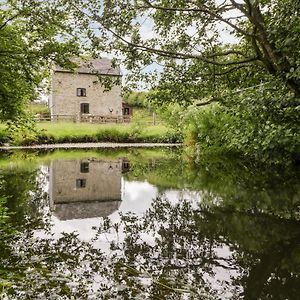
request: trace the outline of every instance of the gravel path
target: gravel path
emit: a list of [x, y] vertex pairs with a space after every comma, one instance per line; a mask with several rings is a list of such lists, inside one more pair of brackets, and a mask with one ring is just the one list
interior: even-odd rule
[[65, 143], [63, 144], [45, 144], [29, 146], [0, 146], [0, 150], [26, 149], [81, 149], [102, 148], [144, 148], [167, 147], [178, 147], [183, 145], [178, 143], [177, 144], [161, 143]]

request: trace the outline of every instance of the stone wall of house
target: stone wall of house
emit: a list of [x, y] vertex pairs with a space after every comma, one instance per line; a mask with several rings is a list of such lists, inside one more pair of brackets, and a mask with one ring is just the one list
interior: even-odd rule
[[59, 160], [51, 162], [50, 167], [50, 179], [49, 186], [50, 202], [51, 206], [55, 206], [57, 204], [66, 203], [64, 204], [79, 202], [106, 201], [121, 201], [121, 187], [122, 165], [122, 160], [111, 160], [107, 161], [89, 160]]
[[[114, 85], [110, 91], [104, 92], [104, 88], [100, 83], [96, 75], [90, 74], [78, 74], [63, 72], [54, 72], [52, 78], [52, 91], [51, 100], [49, 104], [51, 113], [51, 115], [71, 115], [75, 117], [81, 115], [81, 103], [89, 103], [89, 115], [116, 116], [122, 116], [122, 110], [121, 85]], [[86, 89], [86, 96], [77, 96], [77, 90], [79, 88]]]

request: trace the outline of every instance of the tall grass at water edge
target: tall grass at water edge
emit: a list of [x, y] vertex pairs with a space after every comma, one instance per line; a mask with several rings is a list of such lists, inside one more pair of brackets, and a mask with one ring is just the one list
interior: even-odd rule
[[181, 142], [181, 137], [164, 125], [142, 125], [133, 123], [129, 124], [99, 124], [77, 123], [62, 122], [52, 123], [46, 122], [37, 124], [37, 133], [29, 137], [27, 136], [22, 136], [22, 133], [18, 135], [18, 138], [14, 140], [8, 137], [7, 132], [4, 125], [0, 124], [0, 143], [5, 143], [9, 142], [16, 145], [27, 145], [47, 143], [49, 144], [58, 143], [106, 142], [150, 142], [163, 142], [168, 143]]

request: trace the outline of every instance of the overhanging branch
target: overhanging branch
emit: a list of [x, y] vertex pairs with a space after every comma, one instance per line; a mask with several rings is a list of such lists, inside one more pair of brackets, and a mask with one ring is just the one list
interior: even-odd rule
[[[148, 6], [139, 8], [149, 8], [166, 11], [189, 12], [200, 12], [208, 15], [216, 19], [217, 20], [222, 22], [226, 24], [238, 32], [246, 36], [251, 36], [252, 34], [246, 31], [234, 24], [229, 20], [223, 17], [218, 13], [220, 12], [215, 12], [208, 7], [204, 5], [201, 6], [203, 7], [197, 8], [186, 8], [168, 7], [164, 6], [156, 5], [147, 0], [141, 0]], [[244, 12], [240, 9], [240, 11]]]
[[257, 61], [257, 57], [248, 57], [242, 60], [237, 60], [224, 62], [220, 62], [215, 60], [211, 60], [210, 58], [221, 56], [226, 56], [233, 53], [238, 54], [242, 53], [234, 50], [207, 56], [193, 54], [178, 52], [154, 48], [150, 46], [139, 44], [134, 43], [126, 39], [118, 34], [113, 30], [102, 24], [100, 25], [114, 36], [125, 44], [134, 49], [137, 49], [142, 51], [146, 51], [161, 56], [174, 58], [179, 59], [198, 59], [204, 62], [215, 65], [222, 66], [236, 65], [245, 64], [251, 62]]
[[[164, 57], [168, 57], [178, 59], [197, 59], [210, 64], [214, 65], [223, 66], [238, 65], [247, 64], [251, 62], [257, 61], [257, 56], [248, 57], [240, 51], [234, 50], [230, 50], [222, 52], [205, 55], [201, 55], [189, 53], [177, 52], [169, 50], [159, 49], [153, 47], [145, 44], [139, 44], [128, 40], [122, 36], [105, 24], [100, 16], [96, 15], [92, 16], [81, 10], [80, 8], [73, 4], [71, 4], [78, 12], [87, 17], [93, 21], [97, 21], [102, 28], [107, 31], [118, 40], [129, 47], [134, 49], [151, 53]], [[241, 55], [246, 58], [238, 60], [222, 61], [217, 61], [211, 58], [223, 56], [227, 56], [231, 54]], [[123, 51], [130, 51], [126, 49], [123, 49]], [[147, 2], [151, 4], [148, 0]]]
[[9, 22], [13, 21], [13, 20], [19, 16], [19, 14], [16, 14], [12, 16], [5, 21], [0, 26], [0, 30], [1, 30], [6, 26], [10, 23]]

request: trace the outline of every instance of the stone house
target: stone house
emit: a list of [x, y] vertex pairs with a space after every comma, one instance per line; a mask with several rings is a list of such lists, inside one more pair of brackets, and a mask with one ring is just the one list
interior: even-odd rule
[[[53, 69], [52, 76], [52, 92], [49, 101], [49, 106], [52, 120], [59, 119], [68, 119], [80, 121], [88, 120], [91, 121], [104, 117], [113, 118], [122, 118], [122, 114], [121, 81], [121, 73], [119, 67], [113, 67], [111, 61], [105, 57], [101, 59], [95, 59], [81, 62], [77, 70], [73, 71], [67, 70], [57, 66]], [[111, 89], [106, 92], [104, 85], [100, 82], [99, 77], [105, 79], [110, 78], [113, 83]]]

